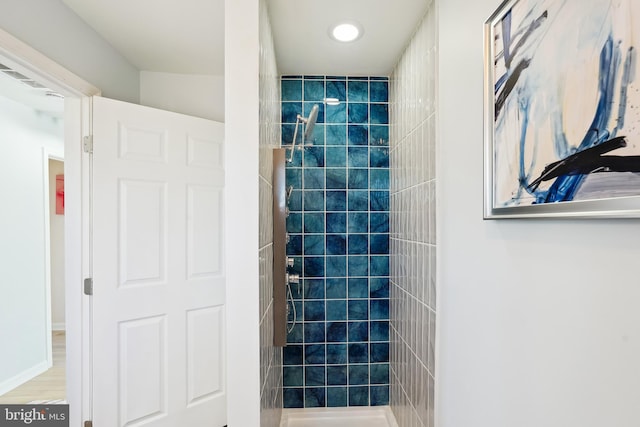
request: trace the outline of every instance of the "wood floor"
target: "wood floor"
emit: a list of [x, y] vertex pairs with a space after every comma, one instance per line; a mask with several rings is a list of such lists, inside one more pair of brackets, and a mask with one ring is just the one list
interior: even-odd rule
[[5, 394], [0, 396], [0, 403], [5, 404], [22, 404], [40, 400], [63, 400], [66, 398], [65, 377], [66, 356], [65, 339], [65, 331], [53, 331], [53, 366], [49, 370]]

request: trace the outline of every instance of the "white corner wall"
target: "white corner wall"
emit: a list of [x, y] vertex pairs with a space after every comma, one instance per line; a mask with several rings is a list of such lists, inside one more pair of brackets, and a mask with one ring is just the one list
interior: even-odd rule
[[3, 204], [0, 214], [0, 296], [0, 340], [2, 347], [0, 354], [0, 395], [47, 369], [47, 330], [46, 285], [47, 270], [45, 258], [45, 225], [49, 220], [46, 210], [45, 196], [48, 191], [47, 180], [47, 153], [63, 158], [63, 121], [56, 120], [6, 98], [0, 96], [0, 138], [2, 150], [0, 157], [0, 192]]
[[0, 4], [0, 28], [24, 42], [101, 90], [103, 96], [130, 102], [137, 103], [139, 98], [139, 71], [122, 56], [105, 40], [59, 0], [3, 0]]
[[259, 256], [259, 32], [259, 0], [225, 0], [225, 166], [226, 199], [225, 204], [226, 240], [227, 302], [227, 323], [233, 332], [227, 335], [227, 396], [228, 426], [233, 427], [251, 427], [260, 425], [260, 379]]
[[142, 71], [140, 75], [140, 103], [143, 105], [221, 122], [224, 122], [224, 76], [208, 75], [191, 75], [160, 72]]
[[637, 270], [639, 251], [640, 220], [511, 220], [483, 221], [483, 23], [500, 4], [501, 0], [447, 0], [439, 3], [439, 143], [438, 147], [439, 285], [436, 423], [437, 427], [637, 427], [640, 423], [638, 404], [640, 400], [640, 276]]

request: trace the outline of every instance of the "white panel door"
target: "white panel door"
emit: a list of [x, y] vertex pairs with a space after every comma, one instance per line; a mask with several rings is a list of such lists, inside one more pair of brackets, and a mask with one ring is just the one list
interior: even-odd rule
[[93, 271], [94, 285], [93, 308], [93, 420], [96, 427], [132, 426], [199, 427], [220, 427], [226, 424], [225, 363], [225, 286], [223, 250], [223, 124], [99, 97], [93, 98]]

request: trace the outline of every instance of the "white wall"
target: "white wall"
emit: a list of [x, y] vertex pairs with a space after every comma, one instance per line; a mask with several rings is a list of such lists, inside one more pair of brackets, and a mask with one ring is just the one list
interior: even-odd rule
[[139, 71], [123, 57], [89, 26], [59, 0], [3, 0], [0, 4], [0, 27], [87, 81], [102, 90], [103, 96], [130, 102], [137, 102], [139, 98]]
[[231, 332], [227, 335], [228, 425], [232, 427], [260, 426], [260, 389], [259, 282], [259, 151], [259, 0], [225, 0], [225, 164], [230, 165], [225, 171], [225, 219], [228, 238], [226, 242], [227, 300], [227, 321]]
[[54, 330], [65, 330], [65, 274], [64, 270], [65, 266], [64, 239], [64, 215], [56, 214], [56, 175], [64, 174], [64, 162], [56, 160], [49, 160], [49, 212], [50, 234], [50, 266], [51, 288], [51, 317], [52, 325]]
[[206, 75], [193, 75], [146, 71], [141, 71], [140, 76], [140, 103], [144, 105], [212, 120], [224, 122], [224, 76]]
[[439, 157], [438, 169], [439, 258], [439, 348], [437, 374], [437, 419], [439, 427], [600, 427], [604, 426], [633, 427], [640, 425], [640, 367], [640, 278], [637, 270], [639, 251], [640, 222], [636, 220], [483, 221], [483, 85], [483, 23], [502, 0], [447, 0], [439, 3]]
[[0, 192], [3, 201], [0, 211], [0, 292], [0, 340], [2, 347], [0, 354], [0, 395], [9, 387], [46, 367], [47, 347], [45, 293], [46, 266], [45, 261], [45, 223], [50, 219], [45, 214], [45, 192], [49, 190], [45, 185], [46, 161], [43, 155], [43, 147], [53, 155], [63, 157], [63, 133], [62, 122], [36, 112], [4, 97], [0, 97], [0, 137], [2, 152], [0, 159]]

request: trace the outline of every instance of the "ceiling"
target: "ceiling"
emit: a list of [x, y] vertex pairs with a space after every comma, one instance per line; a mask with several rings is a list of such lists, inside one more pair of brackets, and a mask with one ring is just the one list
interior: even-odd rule
[[[272, 27], [276, 48], [278, 68], [281, 74], [352, 75], [389, 75], [425, 12], [430, 0], [268, 0]], [[343, 21], [356, 21], [364, 30], [363, 35], [353, 43], [340, 43], [329, 37], [330, 27]]]
[[[389, 75], [431, 0], [266, 0], [269, 8], [280, 74], [353, 75]], [[61, 0], [100, 34], [139, 70], [191, 74], [224, 75], [224, 0]], [[330, 26], [345, 20], [358, 22], [364, 29], [363, 37], [350, 44], [344, 44], [333, 40], [328, 36]]]

